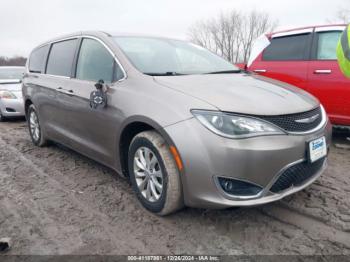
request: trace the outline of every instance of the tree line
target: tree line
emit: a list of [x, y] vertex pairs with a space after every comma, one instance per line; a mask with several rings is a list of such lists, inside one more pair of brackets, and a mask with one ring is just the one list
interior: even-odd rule
[[26, 62], [27, 58], [21, 56], [11, 57], [11, 58], [3, 56], [0, 56], [0, 66], [24, 66]]
[[[236, 10], [232, 10], [225, 13], [221, 13], [214, 17], [198, 21], [191, 26], [188, 32], [189, 40], [212, 51], [233, 63], [246, 63], [249, 58], [254, 40], [264, 33], [270, 33], [274, 31], [278, 25], [278, 20], [273, 20], [269, 14], [265, 12], [253, 11], [245, 13]], [[346, 24], [350, 22], [350, 8], [339, 7], [337, 12], [332, 19], [328, 19], [326, 23], [344, 23]]]
[[247, 61], [251, 51], [253, 41], [258, 37], [264, 33], [273, 31], [277, 25], [277, 21], [271, 19], [268, 13], [255, 11], [244, 13], [234, 10], [225, 13], [221, 13], [216, 17], [198, 21], [189, 28], [189, 40], [214, 52], [226, 59], [234, 63]]

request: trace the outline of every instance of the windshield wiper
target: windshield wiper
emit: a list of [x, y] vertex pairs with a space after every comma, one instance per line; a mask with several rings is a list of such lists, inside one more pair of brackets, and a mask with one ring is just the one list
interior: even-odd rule
[[243, 71], [239, 69], [234, 69], [236, 70], [229, 70], [221, 71], [217, 71], [205, 73], [203, 74], [225, 74], [236, 73], [240, 73]]
[[185, 74], [184, 74], [176, 72], [166, 72], [162, 73], [156, 72], [157, 73], [148, 72], [146, 73], [144, 73], [144, 74], [152, 76], [172, 76], [187, 75]]

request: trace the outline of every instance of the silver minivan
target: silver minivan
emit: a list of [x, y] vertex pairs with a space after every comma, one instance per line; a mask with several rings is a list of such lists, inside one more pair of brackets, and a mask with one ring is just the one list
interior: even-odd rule
[[317, 179], [326, 168], [327, 153], [331, 135], [331, 126], [320, 102], [305, 92], [292, 86], [260, 76], [243, 72], [230, 63], [201, 47], [188, 42], [166, 38], [97, 32], [81, 32], [51, 40], [35, 48], [28, 59], [26, 72], [23, 81], [23, 94], [30, 135], [34, 145], [43, 146], [49, 141], [56, 141], [110, 167], [130, 180], [138, 198], [145, 208], [160, 215], [166, 215], [186, 206], [208, 208], [222, 208], [234, 206], [248, 206], [272, 202], [303, 189]]

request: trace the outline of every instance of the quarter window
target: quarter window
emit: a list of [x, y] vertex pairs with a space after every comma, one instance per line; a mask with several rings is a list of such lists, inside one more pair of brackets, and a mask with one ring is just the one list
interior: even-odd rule
[[305, 60], [308, 52], [308, 46], [310, 34], [300, 34], [298, 35], [294, 35], [275, 38], [271, 39], [271, 44], [266, 48], [263, 54], [263, 60], [268, 61], [296, 60]]
[[93, 39], [85, 38], [82, 43], [79, 54], [76, 72], [76, 78], [82, 80], [95, 81], [102, 80], [105, 82], [109, 83], [122, 78], [123, 74], [119, 67], [115, 62], [113, 57], [105, 47], [99, 42]]
[[60, 42], [54, 43], [51, 48], [48, 61], [47, 69], [46, 73], [48, 74], [62, 76], [70, 77], [71, 76], [72, 66], [76, 49], [77, 43], [77, 39], [72, 39], [74, 40], [68, 40]]
[[330, 32], [322, 32], [318, 33], [318, 37], [317, 56], [317, 60], [336, 60], [336, 49], [341, 33], [341, 31], [334, 31]]
[[31, 54], [29, 61], [29, 71], [35, 73], [42, 73], [45, 71], [45, 67], [47, 55], [49, 49], [49, 45], [47, 45], [42, 47], [41, 47], [34, 50]]

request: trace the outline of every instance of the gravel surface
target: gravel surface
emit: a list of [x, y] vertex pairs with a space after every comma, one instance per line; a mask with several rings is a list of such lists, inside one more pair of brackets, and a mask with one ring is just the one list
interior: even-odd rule
[[173, 215], [162, 218], [148, 212], [141, 207], [133, 193], [128, 181], [109, 169], [66, 148], [55, 144], [45, 148], [34, 147], [30, 140], [24, 121], [11, 121], [0, 123], [0, 237], [10, 237], [13, 242], [12, 249], [6, 254], [182, 254], [301, 254], [305, 255], [322, 254], [350, 254], [350, 151], [347, 146], [335, 147], [334, 144], [349, 145], [349, 141], [342, 135], [335, 136], [329, 159], [329, 167], [319, 180], [305, 190], [276, 203], [257, 207], [221, 210], [206, 210], [187, 208]]

